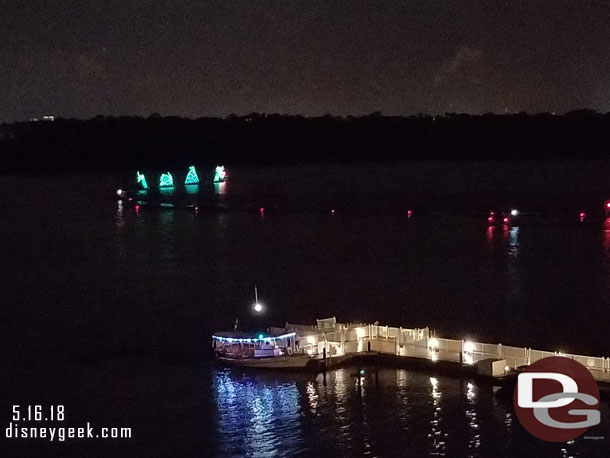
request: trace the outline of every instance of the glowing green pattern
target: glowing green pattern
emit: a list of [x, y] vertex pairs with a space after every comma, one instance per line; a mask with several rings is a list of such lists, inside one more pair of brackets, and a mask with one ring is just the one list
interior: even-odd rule
[[148, 190], [148, 187], [145, 176], [138, 171], [137, 172], [137, 183], [139, 183], [142, 189], [147, 190]]
[[195, 168], [195, 166], [190, 166], [189, 169], [188, 173], [185, 180], [185, 185], [194, 185], [199, 184], [199, 178]]
[[163, 188], [164, 187], [172, 187], [174, 186], [173, 182], [173, 178], [170, 172], [166, 172], [168, 173], [163, 173], [160, 178], [159, 185], [159, 187]]
[[225, 170], [224, 166], [217, 166], [215, 170], [214, 182], [222, 182], [226, 180], [227, 174]]

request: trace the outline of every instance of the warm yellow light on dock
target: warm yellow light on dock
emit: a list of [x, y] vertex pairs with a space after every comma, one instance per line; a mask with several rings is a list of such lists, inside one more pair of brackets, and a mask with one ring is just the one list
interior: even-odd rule
[[464, 362], [467, 364], [471, 365], [475, 363], [474, 357], [475, 345], [472, 341], [467, 341], [463, 343]]
[[474, 343], [470, 341], [466, 341], [464, 344], [464, 352], [469, 353], [473, 353], [475, 349], [475, 347]]

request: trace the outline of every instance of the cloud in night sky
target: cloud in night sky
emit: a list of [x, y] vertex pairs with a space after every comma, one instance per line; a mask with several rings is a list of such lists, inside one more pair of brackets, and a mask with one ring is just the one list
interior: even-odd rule
[[478, 49], [473, 49], [466, 45], [463, 45], [458, 48], [454, 55], [447, 61], [443, 65], [443, 71], [450, 74], [455, 73], [464, 66], [467, 66], [477, 62], [483, 57], [483, 52]]
[[84, 118], [102, 114], [171, 114], [194, 117], [258, 111], [308, 115], [335, 114], [364, 114], [379, 110], [386, 114], [442, 113], [448, 111], [482, 112], [525, 111], [567, 111], [583, 107], [610, 111], [610, 2], [582, 0], [553, 0], [486, 2], [463, 0], [316, 0], [205, 0], [66, 0], [61, 2], [0, 0], [0, 122], [27, 119], [45, 114]]

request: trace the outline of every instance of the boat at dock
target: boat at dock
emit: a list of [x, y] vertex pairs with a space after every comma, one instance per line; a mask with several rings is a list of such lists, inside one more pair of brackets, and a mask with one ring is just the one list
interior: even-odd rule
[[217, 355], [217, 360], [222, 363], [243, 367], [265, 369], [304, 369], [311, 365], [311, 358], [307, 356], [302, 355], [267, 357], [265, 358], [261, 357], [239, 358], [240, 359]]
[[212, 336], [213, 349], [218, 362], [245, 367], [267, 369], [296, 369], [321, 371], [347, 365], [356, 365], [360, 367], [367, 365], [400, 367], [459, 376], [466, 375], [491, 381], [494, 385], [504, 385], [514, 382], [517, 374], [531, 364], [543, 358], [557, 356], [569, 358], [580, 363], [588, 369], [601, 387], [610, 387], [610, 358], [571, 354], [496, 344], [446, 338], [437, 335], [428, 328], [408, 328], [359, 323], [340, 323], [334, 317], [316, 320], [316, 325], [300, 325], [287, 323], [282, 327], [269, 327], [266, 334], [252, 335], [236, 332], [218, 333]]
[[220, 362], [231, 365], [254, 368], [275, 369], [303, 369], [316, 366], [315, 358], [311, 355], [298, 350], [297, 335], [294, 331], [281, 334], [261, 334], [257, 335], [240, 332], [215, 333], [212, 337], [212, 344], [216, 359]]

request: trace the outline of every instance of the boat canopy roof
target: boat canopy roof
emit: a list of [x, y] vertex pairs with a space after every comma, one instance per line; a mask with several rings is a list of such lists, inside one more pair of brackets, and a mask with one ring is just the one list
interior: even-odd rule
[[295, 332], [288, 333], [276, 336], [269, 336], [262, 334], [258, 334], [235, 331], [231, 332], [214, 333], [213, 339], [218, 341], [232, 343], [247, 343], [266, 342], [290, 338], [296, 336]]

